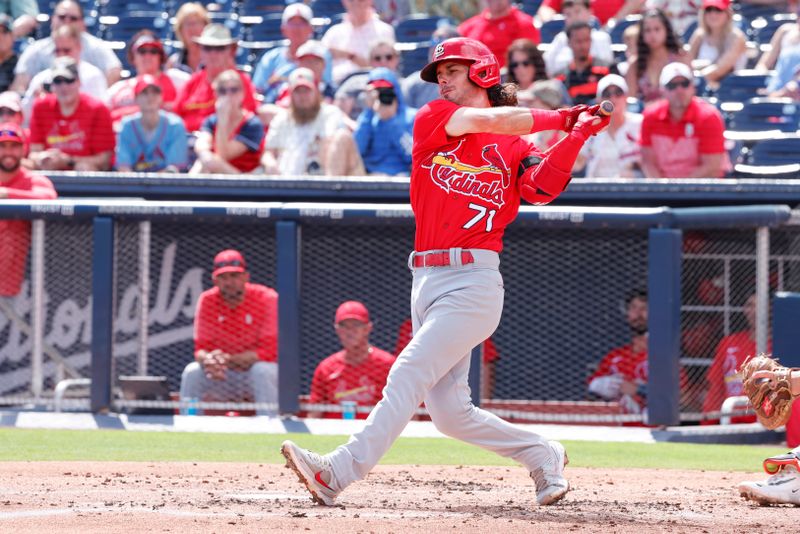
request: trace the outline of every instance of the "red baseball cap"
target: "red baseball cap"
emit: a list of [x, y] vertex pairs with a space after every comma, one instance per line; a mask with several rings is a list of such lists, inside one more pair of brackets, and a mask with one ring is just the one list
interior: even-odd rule
[[346, 301], [341, 304], [336, 311], [335, 320], [336, 324], [348, 319], [354, 319], [364, 323], [370, 323], [369, 313], [365, 305], [357, 301]]
[[150, 74], [144, 74], [138, 77], [135, 85], [134, 92], [135, 96], [139, 96], [143, 91], [149, 87], [156, 87], [160, 91], [162, 90], [157, 78]]
[[9, 141], [24, 144], [25, 138], [24, 133], [18, 124], [11, 122], [8, 122], [0, 124], [0, 142], [4, 142]]
[[377, 79], [370, 82], [369, 83], [370, 86], [377, 89], [380, 88], [394, 88], [393, 84], [390, 81], [381, 79]]
[[229, 249], [220, 252], [214, 257], [212, 278], [215, 278], [220, 275], [225, 273], [234, 272], [242, 273], [246, 272], [246, 265], [243, 256], [239, 251], [233, 249]]
[[709, 7], [713, 7], [725, 11], [730, 7], [730, 0], [703, 0], [702, 5], [703, 10], [704, 9]]

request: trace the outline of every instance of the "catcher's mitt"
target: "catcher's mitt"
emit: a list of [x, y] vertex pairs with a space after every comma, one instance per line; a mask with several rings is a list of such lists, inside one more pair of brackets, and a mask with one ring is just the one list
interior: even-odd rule
[[759, 422], [769, 429], [774, 429], [785, 424], [790, 417], [793, 398], [791, 387], [791, 369], [782, 366], [774, 359], [765, 354], [761, 354], [745, 360], [739, 371], [743, 381], [743, 391], [750, 401], [757, 415]]

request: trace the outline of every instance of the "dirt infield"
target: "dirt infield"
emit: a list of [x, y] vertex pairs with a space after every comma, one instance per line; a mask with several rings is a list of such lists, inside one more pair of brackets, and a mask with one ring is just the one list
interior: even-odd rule
[[667, 470], [610, 470], [567, 468], [573, 489], [561, 503], [548, 507], [536, 507], [532, 482], [520, 468], [490, 467], [379, 466], [366, 481], [352, 485], [340, 498], [340, 507], [326, 508], [312, 504], [291, 472], [278, 465], [203, 463], [40, 463], [0, 462], [0, 532], [115, 532], [300, 532], [405, 532], [409, 531], [526, 532], [709, 532], [792, 532], [800, 521], [800, 507], [763, 508], [741, 500], [733, 488], [742, 479], [764, 477], [761, 473], [697, 472]]

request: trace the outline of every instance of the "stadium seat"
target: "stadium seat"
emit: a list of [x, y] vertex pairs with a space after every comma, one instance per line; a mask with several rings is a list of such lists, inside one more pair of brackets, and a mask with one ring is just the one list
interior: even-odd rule
[[169, 27], [169, 23], [166, 12], [162, 11], [160, 12], [133, 12], [116, 16], [103, 16], [99, 18], [100, 26], [99, 35], [104, 39], [110, 41], [119, 41], [128, 42], [131, 37], [142, 29], [149, 29], [162, 39], [166, 37]]
[[641, 15], [629, 15], [624, 19], [617, 22], [614, 26], [610, 28], [609, 33], [613, 44], [623, 44], [623, 34], [626, 28], [632, 25], [640, 23]]
[[563, 16], [558, 15], [543, 24], [540, 29], [541, 43], [551, 43], [557, 34], [564, 30], [565, 26], [565, 20]]
[[427, 42], [402, 44], [398, 46], [401, 58], [400, 65], [400, 70], [403, 77], [408, 76], [414, 72], [422, 69], [429, 62], [429, 53], [431, 45], [430, 41]]
[[395, 23], [394, 27], [396, 40], [399, 43], [413, 43], [426, 42], [430, 41], [433, 33], [437, 28], [441, 21], [453, 23], [451, 21], [438, 17], [421, 14], [405, 16]]
[[170, 9], [165, 0], [138, 0], [133, 2], [114, 1], [98, 2], [98, 11], [100, 15], [106, 15], [122, 17], [129, 13], [138, 11], [143, 12], [165, 12]]
[[344, 8], [340, 0], [314, 0], [311, 4], [312, 9], [315, 17], [331, 17], [344, 13]]
[[797, 22], [797, 15], [793, 14], [780, 14], [767, 18], [757, 18], [750, 23], [750, 38], [760, 45], [764, 45], [769, 43], [777, 29], [784, 24]]
[[758, 91], [766, 87], [767, 79], [770, 74], [759, 71], [751, 70], [740, 70], [732, 73], [722, 79], [719, 87], [714, 94], [718, 102], [742, 102], [758, 96]]
[[796, 134], [781, 134], [774, 137], [756, 142], [753, 146], [743, 151], [742, 162], [735, 166], [736, 176], [745, 177], [756, 177], [761, 178], [765, 177], [800, 178], [800, 163], [798, 163], [798, 154], [800, 154], [800, 135]]
[[238, 7], [239, 14], [247, 16], [252, 15], [263, 15], [273, 13], [282, 13], [287, 4], [285, 0], [240, 0]]
[[696, 20], [691, 22], [684, 31], [682, 35], [680, 36], [683, 43], [688, 43], [690, 40], [698, 25], [698, 21]]
[[[744, 103], [742, 109], [732, 113], [728, 125], [728, 129], [740, 132], [747, 132], [777, 130], [783, 132], [796, 132], [800, 127], [800, 104], [789, 98], [754, 98]], [[800, 152], [794, 155], [796, 160], [800, 160]]]
[[522, 4], [519, 6], [522, 11], [531, 16], [536, 16], [541, 5], [544, 0], [523, 0], [518, 4]]
[[280, 41], [284, 39], [281, 29], [281, 13], [268, 13], [264, 12], [264, 15], [252, 16], [242, 16], [238, 18], [242, 28], [242, 38], [247, 41], [254, 42], [265, 42]]

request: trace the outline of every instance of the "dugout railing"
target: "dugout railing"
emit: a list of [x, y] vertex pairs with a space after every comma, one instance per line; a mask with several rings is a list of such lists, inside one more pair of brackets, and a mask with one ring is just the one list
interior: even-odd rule
[[[341, 300], [363, 300], [374, 318], [373, 345], [393, 351], [399, 326], [407, 316], [410, 280], [406, 259], [413, 246], [413, 217], [406, 204], [243, 203], [112, 200], [63, 200], [50, 202], [0, 201], [0, 219], [33, 220], [27, 272], [19, 294], [0, 299], [0, 404], [17, 409], [73, 409], [97, 412], [181, 408], [178, 399], [150, 401], [126, 398], [119, 392], [119, 376], [166, 376], [172, 391], [179, 389], [181, 369], [192, 360], [192, 321], [198, 293], [210, 286], [211, 258], [225, 247], [244, 251], [254, 281], [276, 288], [279, 294], [279, 409], [284, 415], [317, 408], [340, 410], [337, 406], [301, 406], [318, 361], [340, 348], [332, 326], [333, 313]], [[499, 352], [490, 399], [479, 399], [480, 365], [472, 365], [473, 399], [505, 417], [521, 421], [676, 424], [720, 416], [701, 412], [705, 377], [717, 340], [743, 326], [743, 302], [753, 292], [757, 292], [758, 345], [767, 348], [769, 292], [800, 289], [800, 228], [787, 205], [698, 208], [522, 207], [517, 221], [509, 228], [501, 261], [507, 297], [502, 321], [493, 338]], [[608, 350], [629, 340], [623, 304], [630, 290], [645, 287], [650, 292], [648, 414], [626, 413], [618, 406], [591, 398], [585, 388], [592, 369]], [[252, 403], [210, 403], [205, 407], [225, 411], [258, 408]], [[55, 404], [55, 387], [67, 379], [77, 385]], [[480, 362], [480, 350], [474, 351], [473, 362]]]

